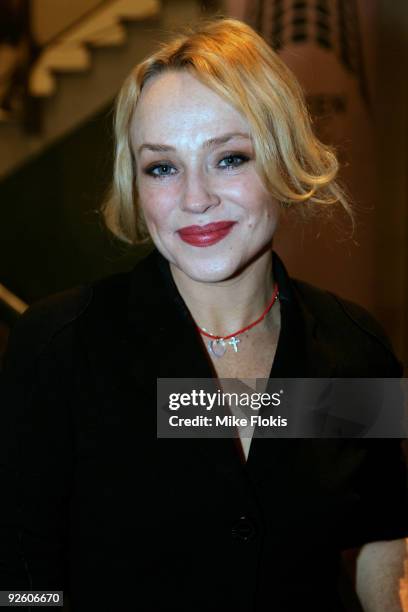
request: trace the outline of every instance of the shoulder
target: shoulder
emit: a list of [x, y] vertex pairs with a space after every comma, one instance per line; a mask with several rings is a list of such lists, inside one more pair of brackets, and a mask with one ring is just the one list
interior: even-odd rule
[[383, 327], [369, 311], [357, 303], [339, 296], [335, 293], [315, 286], [299, 279], [292, 279], [292, 286], [299, 300], [308, 311], [312, 313], [318, 324], [322, 334], [327, 338], [327, 342], [338, 346], [340, 350], [357, 351], [359, 358], [366, 356], [371, 360], [378, 359], [388, 363], [395, 377], [401, 376], [403, 369], [402, 364], [397, 360], [391, 343]]
[[298, 294], [302, 297], [302, 301], [318, 319], [319, 323], [327, 329], [337, 330], [343, 334], [348, 333], [368, 336], [388, 349], [392, 349], [391, 344], [382, 325], [365, 308], [354, 302], [343, 298], [332, 292], [324, 290], [304, 281], [293, 279], [293, 284]]
[[32, 304], [17, 321], [13, 327], [10, 336], [4, 362], [4, 372], [15, 369], [24, 370], [37, 358], [41, 355], [54, 338], [71, 325], [81, 314], [86, 309], [92, 298], [92, 289], [88, 287], [78, 287], [60, 293], [49, 296]]
[[17, 321], [11, 332], [4, 362], [4, 371], [14, 369], [17, 365], [20, 370], [33, 362], [51, 347], [63, 351], [71, 350], [73, 334], [92, 326], [95, 332], [106, 327], [106, 321], [110, 320], [111, 333], [115, 333], [113, 322], [119, 322], [125, 318], [123, 315], [128, 305], [132, 292], [142, 297], [142, 288], [154, 286], [156, 269], [154, 255], [140, 258], [131, 270], [106, 276], [84, 285], [51, 295], [32, 304]]
[[76, 328], [76, 323], [98, 309], [100, 302], [108, 309], [109, 296], [114, 296], [115, 300], [109, 301], [118, 303], [120, 291], [125, 292], [129, 284], [129, 273], [111, 275], [89, 284], [80, 286], [48, 296], [32, 304], [17, 321], [12, 329], [4, 361], [4, 372], [17, 369], [23, 371], [44, 354], [50, 347], [54, 347], [61, 343], [67, 349]]

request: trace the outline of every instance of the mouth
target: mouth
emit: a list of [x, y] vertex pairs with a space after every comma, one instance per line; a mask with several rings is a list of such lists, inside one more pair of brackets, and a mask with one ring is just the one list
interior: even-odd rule
[[185, 242], [194, 246], [206, 247], [218, 242], [227, 236], [237, 221], [222, 221], [207, 224], [203, 226], [195, 225], [184, 227], [177, 231], [181, 239]]

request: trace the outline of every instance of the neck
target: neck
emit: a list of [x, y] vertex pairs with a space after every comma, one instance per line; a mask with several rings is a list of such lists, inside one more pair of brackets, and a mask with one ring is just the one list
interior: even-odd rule
[[[171, 263], [170, 268], [177, 287], [197, 325], [216, 335], [227, 335], [249, 324], [260, 316], [270, 301], [274, 290], [274, 282], [272, 266], [272, 250], [268, 249], [232, 278], [217, 283], [205, 283], [193, 280]], [[267, 319], [262, 323], [266, 324]], [[269, 314], [273, 312], [273, 308]]]

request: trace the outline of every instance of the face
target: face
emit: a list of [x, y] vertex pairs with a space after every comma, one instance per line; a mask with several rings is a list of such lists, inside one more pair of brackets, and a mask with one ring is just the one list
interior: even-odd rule
[[136, 107], [131, 126], [131, 141], [136, 163], [136, 178], [140, 205], [153, 241], [160, 252], [177, 268], [196, 281], [217, 282], [233, 277], [249, 265], [270, 245], [278, 220], [278, 205], [267, 191], [256, 171], [254, 153], [249, 124], [243, 116], [217, 94], [186, 71], [162, 73], [147, 82]]

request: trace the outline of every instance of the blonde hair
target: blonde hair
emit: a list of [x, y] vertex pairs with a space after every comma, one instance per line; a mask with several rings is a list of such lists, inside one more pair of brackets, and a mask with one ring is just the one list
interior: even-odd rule
[[169, 70], [187, 70], [243, 114], [250, 126], [254, 146], [257, 169], [272, 197], [276, 198], [284, 208], [296, 207], [304, 219], [325, 212], [331, 214], [334, 204], [339, 203], [354, 221], [351, 208], [344, 191], [336, 180], [339, 165], [333, 148], [321, 143], [313, 132], [302, 89], [294, 75], [279, 57], [251, 27], [235, 19], [217, 18], [199, 23], [187, 33], [180, 35], [165, 43], [153, 54], [137, 65], [122, 86], [116, 101], [114, 126], [116, 139], [113, 182], [102, 210], [106, 225], [119, 238], [131, 244], [141, 243], [148, 239], [148, 231], [137, 201], [137, 188], [135, 176], [135, 163], [130, 142], [130, 123], [142, 89], [147, 80]]

